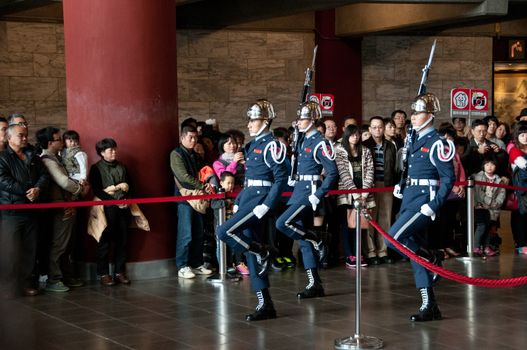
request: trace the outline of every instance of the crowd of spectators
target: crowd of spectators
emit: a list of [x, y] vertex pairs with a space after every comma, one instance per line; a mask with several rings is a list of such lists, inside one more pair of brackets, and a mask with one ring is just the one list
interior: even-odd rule
[[[129, 198], [133, 194], [126, 167], [118, 161], [116, 140], [103, 139], [96, 143], [96, 153], [101, 158], [88, 169], [88, 159], [80, 144], [80, 135], [71, 129], [63, 134], [57, 128], [49, 127], [36, 131], [37, 145], [28, 144], [29, 127], [23, 115], [15, 114], [0, 119], [0, 204], [20, 204], [38, 202], [65, 202], [77, 200], [91, 192], [100, 200]], [[0, 210], [0, 264], [2, 293], [9, 296], [19, 294], [30, 296], [38, 294], [37, 276], [47, 292], [67, 292], [70, 288], [83, 285], [72, 266], [72, 247], [79, 232], [86, 232], [77, 226], [77, 213], [71, 207], [43, 211], [19, 210]], [[340, 178], [334, 189], [368, 189], [394, 186], [400, 179], [402, 149], [404, 145], [409, 121], [405, 111], [395, 110], [388, 118], [374, 116], [360, 125], [355, 118], [345, 117], [340, 125], [329, 117], [317, 123], [317, 129], [333, 144]], [[464, 118], [455, 118], [450, 122], [435, 126], [441, 135], [452, 140], [456, 148], [454, 163], [456, 181], [462, 182], [471, 176], [482, 182], [527, 186], [527, 108], [522, 110], [512, 126], [494, 116], [472, 120], [469, 126]], [[221, 132], [214, 121], [201, 122], [189, 117], [181, 123], [180, 141], [169, 157], [174, 183], [174, 195], [181, 195], [183, 190], [193, 190], [197, 193], [235, 192], [244, 186], [244, 133], [239, 130]], [[401, 257], [388, 249], [382, 235], [371, 227], [355, 222], [354, 203], [359, 202], [385, 230], [389, 229], [399, 210], [400, 202], [390, 191], [382, 192], [332, 196], [324, 201], [322, 210], [316, 214], [313, 227], [326, 231], [329, 242], [329, 253], [323, 265], [330, 267], [344, 263], [347, 268], [394, 263]], [[478, 186], [475, 193], [476, 254], [490, 256], [499, 254], [500, 243], [499, 228], [508, 223], [500, 222], [500, 209], [512, 210], [510, 223], [517, 253], [527, 255], [527, 207], [525, 191], [512, 191], [490, 186]], [[194, 278], [197, 274], [209, 275], [217, 266], [214, 231], [214, 205], [203, 214], [184, 200], [176, 203], [175, 262], [180, 278]], [[131, 283], [126, 274], [127, 229], [131, 214], [127, 206], [103, 205], [87, 229], [97, 240], [96, 262], [101, 284], [105, 286]], [[444, 251], [445, 257], [458, 256], [466, 245], [466, 195], [464, 186], [456, 185], [428, 233], [433, 246]], [[274, 253], [273, 269], [277, 271], [294, 268], [301, 255], [290, 239], [276, 229], [273, 221], [285, 208], [279, 205], [275, 213], [270, 213], [266, 241]], [[230, 272], [249, 273], [243, 256], [228, 252]], [[361, 225], [363, 237], [363, 261], [355, 257], [355, 225]], [[292, 128], [277, 128], [273, 130], [275, 137], [289, 147], [292, 140]], [[232, 214], [233, 201], [225, 201], [227, 216]], [[114, 271], [109, 270], [109, 256], [114, 257]]]

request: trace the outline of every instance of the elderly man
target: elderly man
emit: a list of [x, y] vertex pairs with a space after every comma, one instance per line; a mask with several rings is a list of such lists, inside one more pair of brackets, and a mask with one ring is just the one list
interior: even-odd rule
[[[32, 271], [35, 264], [37, 224], [34, 212], [30, 210], [9, 210], [3, 212], [0, 230], [0, 270], [2, 287], [6, 288], [5, 293], [9, 295], [20, 292], [27, 296], [33, 296], [39, 294], [32, 281]], [[24, 204], [36, 202], [41, 194], [46, 188], [49, 180], [47, 172], [42, 162], [32, 148], [27, 147], [28, 131], [26, 126], [15, 124], [7, 128], [7, 138], [8, 144], [6, 149], [0, 153], [0, 204]]]

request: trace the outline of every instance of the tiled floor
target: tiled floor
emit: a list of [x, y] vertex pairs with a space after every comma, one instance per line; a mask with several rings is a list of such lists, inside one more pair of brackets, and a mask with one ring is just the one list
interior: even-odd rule
[[[334, 339], [355, 334], [355, 272], [341, 267], [321, 271], [328, 297], [316, 299], [297, 301], [294, 294], [306, 284], [304, 274], [301, 270], [271, 273], [272, 293], [279, 318], [273, 320], [250, 323], [244, 321], [244, 315], [254, 307], [256, 302], [247, 278], [239, 283], [212, 284], [201, 278], [186, 280], [175, 278], [133, 282], [131, 286], [102, 287], [96, 284], [83, 287], [65, 294], [46, 294], [35, 297], [0, 302], [0, 349], [157, 349], [334, 349]], [[383, 338], [385, 349], [525, 349], [527, 342], [527, 287], [489, 289], [464, 285], [443, 279], [436, 292], [445, 320], [418, 324], [411, 323], [407, 317], [419, 307], [419, 298], [413, 284], [409, 263], [400, 262], [393, 265], [363, 268], [362, 311], [361, 334]], [[466, 274], [496, 278], [527, 275], [527, 256], [504, 254], [498, 257], [466, 263], [451, 259], [446, 262], [447, 268]]]

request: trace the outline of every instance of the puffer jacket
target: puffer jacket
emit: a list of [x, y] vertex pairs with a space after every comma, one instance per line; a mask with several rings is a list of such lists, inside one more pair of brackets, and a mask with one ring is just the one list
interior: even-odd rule
[[20, 160], [14, 151], [8, 146], [4, 151], [0, 153], [0, 204], [19, 204], [30, 203], [26, 195], [26, 191], [32, 188], [36, 187], [40, 188], [40, 198], [42, 198], [47, 189], [49, 181], [49, 175], [39, 156], [36, 153], [34, 147], [25, 147], [24, 152], [27, 159], [24, 161]]

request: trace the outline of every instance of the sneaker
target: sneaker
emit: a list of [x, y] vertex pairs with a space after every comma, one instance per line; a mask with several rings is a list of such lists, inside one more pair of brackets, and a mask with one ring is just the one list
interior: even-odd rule
[[495, 256], [498, 254], [498, 253], [491, 248], [490, 247], [486, 247], [484, 250], [485, 257], [486, 256], [490, 256], [488, 257]]
[[527, 254], [527, 246], [522, 246], [524, 247], [519, 248], [521, 251], [520, 255], [521, 254]]
[[286, 267], [285, 263], [284, 258], [280, 257], [276, 257], [278, 258], [275, 258], [272, 264], [272, 266], [273, 270], [278, 271], [282, 271], [284, 267]]
[[484, 254], [483, 250], [479, 247], [473, 249], [473, 254], [477, 256], [483, 256]]
[[202, 265], [196, 268], [192, 268], [192, 272], [196, 275], [208, 275], [212, 274], [212, 270], [210, 270], [206, 268]]
[[368, 265], [368, 264], [365, 259], [364, 256], [361, 256], [361, 267], [367, 267]]
[[357, 260], [355, 256], [347, 256], [345, 260], [345, 264], [346, 268], [351, 269], [357, 268], [356, 267], [356, 260]]
[[241, 262], [236, 267], [236, 271], [243, 275], [248, 275], [250, 274], [249, 269], [246, 265], [245, 263]]
[[76, 278], [71, 277], [73, 278], [68, 278], [64, 280], [64, 284], [69, 287], [80, 287], [84, 286], [84, 282], [80, 279]]
[[192, 271], [192, 269], [188, 266], [184, 266], [186, 267], [182, 267], [178, 272], [178, 276], [187, 279], [191, 279], [195, 277], [195, 275]]
[[47, 282], [46, 284], [45, 291], [50, 292], [66, 292], [70, 290], [71, 289], [62, 283], [64, 282], [59, 281], [55, 283]]
[[292, 269], [296, 267], [296, 263], [289, 257], [282, 257], [282, 258], [284, 262], [285, 267]]
[[235, 274], [237, 271], [235, 266], [231, 266], [227, 268], [227, 273], [231, 274]]

